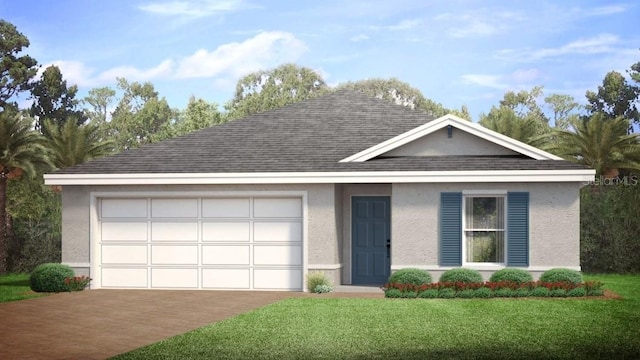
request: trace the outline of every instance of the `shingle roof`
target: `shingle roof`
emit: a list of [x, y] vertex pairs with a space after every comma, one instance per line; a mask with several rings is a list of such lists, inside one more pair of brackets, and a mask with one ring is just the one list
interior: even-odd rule
[[340, 160], [419, 126], [434, 119], [424, 113], [352, 91], [339, 91], [327, 95], [258, 114], [118, 154], [57, 171], [57, 174], [128, 174], [151, 173], [215, 173], [381, 171], [511, 170], [585, 169], [585, 167], [565, 161], [539, 160], [517, 157], [479, 157], [465, 156], [380, 158], [360, 163], [339, 163]]

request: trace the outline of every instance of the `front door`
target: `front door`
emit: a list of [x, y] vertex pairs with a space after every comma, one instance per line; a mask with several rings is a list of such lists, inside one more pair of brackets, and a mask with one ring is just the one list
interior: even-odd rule
[[352, 199], [352, 283], [364, 285], [385, 285], [390, 274], [390, 196], [359, 196]]

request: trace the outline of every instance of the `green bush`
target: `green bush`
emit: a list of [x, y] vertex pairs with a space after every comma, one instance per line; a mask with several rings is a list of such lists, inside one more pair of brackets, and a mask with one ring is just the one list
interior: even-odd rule
[[398, 289], [389, 289], [385, 291], [385, 297], [388, 298], [401, 298], [402, 296], [402, 292]]
[[454, 298], [455, 296], [455, 290], [452, 288], [443, 288], [438, 291], [438, 298], [443, 298], [447, 299]]
[[567, 293], [565, 289], [553, 289], [555, 290], [550, 290], [549, 295], [551, 297], [566, 297], [567, 295]]
[[417, 298], [418, 294], [416, 291], [406, 291], [401, 293], [401, 298], [409, 298], [407, 299]]
[[527, 297], [531, 295], [531, 291], [527, 288], [519, 288], [514, 291], [514, 297]]
[[327, 276], [322, 272], [311, 272], [307, 274], [307, 289], [312, 293], [316, 293], [316, 289], [320, 284], [324, 286], [318, 289], [324, 290], [328, 287], [330, 292], [333, 288], [331, 282]]
[[540, 286], [541, 287], [537, 287], [532, 290], [531, 291], [530, 295], [534, 297], [548, 297], [550, 292], [550, 291], [548, 288]]
[[438, 296], [438, 290], [436, 289], [427, 289], [427, 290], [420, 292], [418, 295], [419, 298], [437, 298]]
[[475, 294], [476, 290], [469, 289], [465, 289], [456, 293], [456, 297], [461, 298], [472, 298], [476, 297]]
[[514, 282], [519, 284], [527, 282], [533, 281], [532, 275], [527, 271], [522, 269], [516, 268], [504, 268], [493, 273], [490, 279], [491, 282], [496, 282], [507, 281]]
[[74, 271], [69, 266], [56, 263], [46, 263], [38, 266], [33, 270], [30, 276], [30, 286], [33, 291], [38, 292], [58, 292], [69, 291], [68, 287], [65, 283], [66, 278], [74, 277]]
[[515, 295], [515, 291], [509, 288], [502, 288], [495, 291], [494, 294], [495, 297], [514, 297]]
[[568, 291], [566, 295], [570, 297], [581, 297], [586, 296], [586, 291], [584, 287], [578, 287]]
[[479, 271], [471, 269], [461, 268], [446, 270], [440, 277], [439, 282], [457, 282], [472, 283], [483, 282], [483, 278]]
[[600, 288], [596, 289], [593, 289], [589, 292], [586, 294], [589, 296], [602, 296], [604, 294], [604, 290]]
[[331, 286], [324, 284], [320, 284], [315, 287], [313, 292], [318, 294], [327, 293], [331, 292], [333, 290]]
[[542, 275], [539, 280], [542, 282], [547, 282], [551, 283], [558, 282], [569, 282], [575, 284], [579, 284], [583, 282], [583, 277], [581, 273], [577, 271], [569, 269], [563, 268], [556, 268], [545, 271]]
[[390, 283], [407, 284], [412, 284], [418, 286], [432, 283], [432, 277], [427, 271], [419, 269], [413, 268], [406, 268], [395, 271], [389, 278], [388, 281]]
[[474, 294], [476, 298], [490, 298], [494, 297], [493, 291], [490, 288], [484, 287], [476, 289]]

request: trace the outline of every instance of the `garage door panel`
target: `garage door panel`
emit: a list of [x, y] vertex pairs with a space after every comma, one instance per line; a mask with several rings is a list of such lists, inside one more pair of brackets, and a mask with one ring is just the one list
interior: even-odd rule
[[202, 269], [202, 284], [203, 288], [220, 289], [250, 289], [250, 269]]
[[147, 199], [103, 199], [101, 202], [101, 212], [100, 216], [103, 218], [147, 218]]
[[202, 265], [250, 265], [250, 251], [249, 246], [203, 246], [202, 249], [203, 254], [202, 257]]
[[265, 289], [288, 290], [302, 290], [302, 272], [298, 269], [254, 269], [254, 289]]
[[302, 265], [302, 255], [301, 246], [289, 246], [285, 245], [281, 246], [262, 246], [256, 245], [254, 248], [254, 265], [273, 265], [288, 266], [290, 265], [295, 266]]
[[135, 222], [102, 222], [101, 236], [103, 241], [147, 241], [147, 232], [148, 230], [147, 223]]
[[151, 288], [198, 288], [198, 272], [197, 268], [183, 269], [161, 268], [151, 268]]
[[197, 218], [198, 214], [198, 199], [152, 199], [151, 204], [151, 214], [152, 218]]
[[198, 240], [198, 224], [189, 222], [154, 222], [151, 226], [152, 232], [151, 241], [190, 241], [194, 242]]
[[250, 215], [250, 198], [218, 198], [216, 199], [202, 199], [202, 218], [248, 218]]
[[103, 268], [101, 271], [101, 283], [102, 287], [120, 287], [143, 288], [148, 288], [147, 277], [147, 268]]
[[299, 222], [254, 222], [254, 240], [257, 241], [298, 242], [302, 242], [302, 224]]
[[202, 225], [202, 237], [203, 241], [226, 241], [250, 242], [250, 223], [248, 222], [226, 222], [204, 223]]
[[198, 261], [198, 249], [197, 245], [188, 246], [182, 245], [175, 246], [161, 245], [153, 245], [151, 248], [151, 263], [154, 265], [197, 265]]
[[143, 265], [147, 264], [147, 245], [102, 245], [101, 250], [102, 264], [126, 264]]
[[302, 214], [302, 206], [301, 199], [297, 198], [256, 198], [254, 201], [254, 217], [259, 218], [300, 218]]

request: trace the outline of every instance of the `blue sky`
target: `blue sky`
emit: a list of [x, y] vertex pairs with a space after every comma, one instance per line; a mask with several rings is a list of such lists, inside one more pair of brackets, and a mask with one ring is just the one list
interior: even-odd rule
[[369, 0], [339, 1], [161, 0], [102, 1], [98, 0], [0, 0], [0, 17], [14, 24], [32, 43], [27, 52], [43, 65], [57, 64], [68, 82], [79, 86], [81, 96], [95, 86], [115, 86], [115, 77], [124, 77], [131, 81], [151, 81], [172, 107], [183, 108], [191, 95], [222, 104], [231, 98], [237, 79], [248, 73], [290, 62], [317, 70], [330, 85], [376, 77], [396, 77], [421, 90], [426, 97], [450, 107], [468, 106], [474, 119], [498, 103], [505, 91], [528, 89], [536, 85], [544, 86], [546, 94], [557, 93], [570, 94], [583, 103], [585, 90], [595, 90], [607, 72], [613, 70], [623, 72], [640, 59], [640, 33], [636, 30], [640, 17], [640, 4], [636, 1], [487, 1]]

